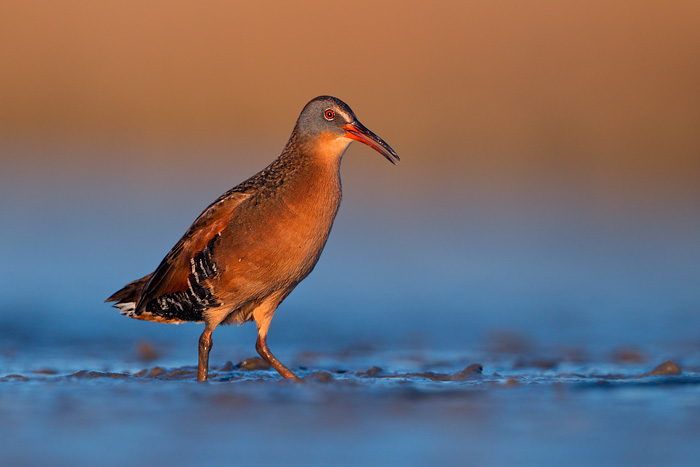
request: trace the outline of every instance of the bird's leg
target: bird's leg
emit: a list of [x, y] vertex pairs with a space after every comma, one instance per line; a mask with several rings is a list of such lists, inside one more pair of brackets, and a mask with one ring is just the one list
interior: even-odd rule
[[269, 349], [266, 343], [266, 336], [259, 334], [256, 343], [256, 349], [260, 356], [266, 361], [285, 378], [293, 379], [297, 381], [302, 381], [298, 377], [274, 356]]
[[285, 297], [282, 295], [277, 295], [271, 297], [254, 309], [253, 314], [258, 330], [258, 337], [256, 343], [256, 349], [260, 356], [267, 362], [285, 378], [293, 379], [297, 381], [302, 381], [277, 359], [270, 351], [266, 343], [266, 338], [271, 321], [278, 304]]
[[207, 327], [200, 336], [199, 343], [199, 352], [198, 371], [197, 382], [206, 382], [208, 377], [208, 370], [209, 354], [213, 344], [211, 336], [213, 331]]

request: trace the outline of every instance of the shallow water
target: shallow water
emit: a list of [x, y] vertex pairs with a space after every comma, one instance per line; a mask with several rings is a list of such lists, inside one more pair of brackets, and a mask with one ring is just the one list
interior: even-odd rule
[[[0, 359], [0, 431], [3, 440], [0, 461], [4, 465], [48, 464], [57, 465], [105, 465], [272, 463], [300, 465], [415, 464], [452, 464], [687, 465], [700, 455], [700, 345], [691, 343], [645, 349], [625, 347], [606, 349], [541, 347], [514, 333], [501, 333], [484, 340], [476, 352], [439, 352], [417, 349], [339, 348], [334, 351], [292, 351], [282, 345], [281, 352], [305, 383], [286, 382], [250, 354], [241, 362], [220, 362], [220, 354], [246, 355], [246, 347], [223, 344], [214, 355], [210, 383], [195, 383], [195, 366], [166, 364], [188, 360], [194, 365], [194, 342], [185, 353], [177, 341], [138, 342], [125, 350], [117, 342], [62, 344], [19, 353], [17, 348], [5, 348]], [[675, 354], [680, 358], [655, 370], [661, 355]]]
[[[219, 328], [214, 333], [211, 383], [195, 383], [196, 344], [202, 326], [171, 326], [127, 320], [101, 301], [127, 282], [151, 271], [203, 207], [231, 185], [230, 174], [208, 171], [206, 181], [195, 186], [169, 181], [159, 188], [122, 190], [125, 178], [112, 174], [59, 181], [6, 176], [1, 184], [0, 292], [0, 465], [242, 464], [267, 463], [306, 465], [468, 464], [485, 465], [690, 465], [700, 457], [700, 211], [695, 200], [659, 208], [640, 200], [638, 210], [606, 212], [606, 207], [560, 192], [500, 201], [477, 193], [449, 196], [448, 190], [427, 189], [425, 200], [410, 196], [414, 191], [385, 189], [385, 196], [363, 187], [360, 178], [346, 177], [346, 198], [317, 269], [282, 303], [273, 320], [268, 342], [274, 353], [304, 379], [305, 385], [285, 382], [273, 371], [237, 365], [254, 357], [255, 327]], [[680, 374], [648, 374], [668, 360], [678, 365]]]

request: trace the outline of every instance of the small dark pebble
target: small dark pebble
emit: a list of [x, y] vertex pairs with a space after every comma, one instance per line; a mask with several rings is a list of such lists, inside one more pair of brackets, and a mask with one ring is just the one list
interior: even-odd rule
[[476, 363], [470, 365], [461, 371], [457, 373], [453, 374], [449, 380], [454, 381], [463, 381], [482, 377], [483, 373], [483, 365]]
[[197, 372], [196, 370], [178, 369], [180, 370], [175, 370], [165, 374], [161, 375], [164, 379], [188, 379], [196, 377]]
[[512, 387], [519, 386], [522, 384], [520, 382], [513, 378], [509, 378], [504, 384], [504, 386], [508, 387]]
[[675, 362], [667, 361], [657, 366], [650, 372], [641, 376], [653, 376], [674, 375], [678, 375], [682, 374], [681, 368]]
[[306, 382], [328, 383], [334, 381], [334, 377], [328, 372], [313, 372], [303, 377], [303, 380]]
[[73, 374], [67, 376], [69, 377], [91, 379], [103, 378], [120, 379], [128, 378], [130, 375], [122, 373], [102, 372], [83, 370]]
[[481, 364], [472, 364], [461, 371], [453, 374], [447, 374], [430, 372], [418, 373], [410, 373], [404, 376], [419, 377], [423, 377], [433, 381], [463, 381], [482, 377], [483, 367]]
[[144, 375], [142, 376], [151, 377], [157, 377], [162, 375], [166, 373], [166, 370], [160, 367], [156, 366], [150, 370]]
[[235, 369], [234, 365], [231, 361], [227, 361], [220, 369], [219, 367], [219, 371], [226, 372], [230, 372], [234, 370]]
[[268, 370], [272, 367], [264, 360], [260, 357], [253, 357], [240, 362], [233, 368], [238, 369], [242, 369], [250, 371], [261, 370]]
[[50, 375], [54, 375], [58, 374], [58, 371], [54, 369], [50, 368], [41, 368], [43, 369], [38, 369], [33, 371], [34, 374]]
[[191, 377], [195, 373], [194, 370], [184, 370], [180, 369], [176, 370], [167, 370], [161, 367], [157, 366], [150, 369], [144, 369], [133, 375], [137, 377], [152, 378], [160, 377], [165, 378], [172, 378], [180, 376]]
[[371, 377], [369, 378], [377, 377], [381, 377], [385, 376], [385, 372], [384, 371], [381, 367], [374, 366], [364, 372], [358, 372], [357, 371], [356, 376], [361, 377]]
[[15, 374], [10, 374], [0, 378], [0, 380], [5, 381], [26, 381], [30, 380], [28, 378], [21, 375]]

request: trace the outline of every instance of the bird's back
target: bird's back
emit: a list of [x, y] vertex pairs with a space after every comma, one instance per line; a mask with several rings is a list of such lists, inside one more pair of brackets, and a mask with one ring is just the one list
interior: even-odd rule
[[314, 267], [326, 242], [341, 199], [339, 164], [329, 161], [295, 157], [283, 154], [267, 168], [221, 196], [204, 211], [152, 274], [131, 283], [108, 299], [130, 317], [163, 322], [202, 321], [241, 323], [251, 319], [250, 314], [256, 303], [275, 293], [284, 298]]

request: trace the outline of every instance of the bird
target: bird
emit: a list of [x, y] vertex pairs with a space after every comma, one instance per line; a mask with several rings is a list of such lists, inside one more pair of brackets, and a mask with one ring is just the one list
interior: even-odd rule
[[351, 142], [358, 141], [372, 147], [395, 166], [400, 157], [385, 141], [364, 126], [345, 102], [332, 96], [318, 96], [303, 107], [288, 141], [279, 156], [264, 169], [223, 194], [203, 211], [152, 273], [129, 283], [106, 299], [125, 316], [136, 319], [164, 323], [198, 322], [206, 325], [199, 339], [197, 381], [208, 381], [209, 355], [213, 345], [212, 333], [217, 326], [225, 324], [244, 324], [253, 320], [257, 327], [256, 351], [282, 377], [300, 381], [296, 375], [273, 355], [267, 344], [268, 330], [277, 307], [314, 268], [324, 248], [340, 205], [342, 193], [340, 174], [341, 159]]

